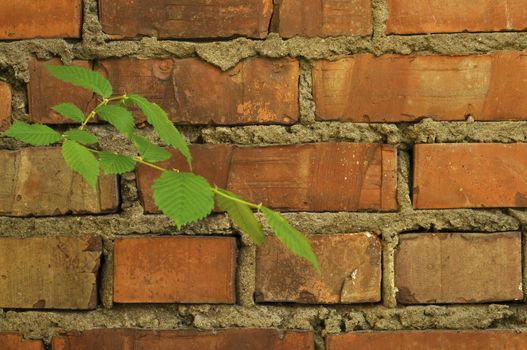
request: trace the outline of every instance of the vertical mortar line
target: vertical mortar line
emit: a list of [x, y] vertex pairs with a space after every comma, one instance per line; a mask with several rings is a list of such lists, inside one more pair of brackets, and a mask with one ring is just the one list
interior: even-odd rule
[[525, 228], [523, 224], [520, 221], [521, 242], [521, 248], [522, 280], [522, 284], [523, 302], [527, 302], [527, 296], [526, 292], [527, 288], [527, 261], [526, 257], [527, 247], [527, 233], [525, 232]]
[[300, 64], [299, 81], [298, 91], [299, 91], [298, 99], [299, 111], [299, 120], [300, 124], [305, 125], [313, 124], [315, 121], [315, 103], [313, 98], [312, 77], [312, 62], [301, 58], [299, 60]]
[[388, 15], [388, 5], [387, 0], [371, 0], [372, 12], [372, 39], [374, 43], [379, 42], [386, 37], [386, 22]]
[[103, 253], [101, 259], [101, 264], [99, 280], [99, 298], [101, 303], [104, 308], [109, 309], [113, 308], [113, 285], [114, 261], [113, 257], [114, 243], [111, 239], [105, 237], [103, 240]]
[[383, 232], [382, 237], [382, 302], [385, 307], [390, 308], [395, 308], [397, 304], [396, 296], [397, 292], [397, 288], [395, 282], [395, 261], [394, 254], [399, 242], [399, 236], [397, 232]]
[[398, 150], [397, 165], [397, 200], [399, 212], [404, 212], [413, 211], [412, 198], [411, 200], [412, 176], [412, 157], [410, 153], [412, 151], [401, 149], [400, 146]]
[[256, 278], [256, 246], [247, 238], [242, 235], [240, 243], [238, 246], [238, 251], [236, 275], [236, 294], [237, 304], [246, 307], [250, 307], [255, 305], [254, 297]]

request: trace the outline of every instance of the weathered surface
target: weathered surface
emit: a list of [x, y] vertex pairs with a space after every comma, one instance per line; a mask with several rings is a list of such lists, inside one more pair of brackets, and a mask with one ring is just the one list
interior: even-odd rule
[[84, 181], [82, 177], [69, 169], [63, 159], [59, 147], [55, 148], [27, 148], [16, 151], [0, 151], [0, 211], [0, 215], [11, 216], [38, 216], [61, 215], [69, 213], [97, 213], [114, 212], [118, 209], [119, 199], [117, 180], [115, 176], [100, 176], [96, 192]]
[[158, 303], [176, 302], [181, 303], [235, 303], [235, 295], [236, 239], [227, 237], [181, 237], [163, 237], [133, 238], [116, 240], [114, 250], [114, 301], [121, 303], [139, 303], [143, 302]]
[[381, 244], [377, 237], [369, 233], [359, 234], [325, 235], [313, 235], [307, 236], [317, 257], [321, 269], [320, 274], [306, 261], [294, 255], [275, 237], [268, 237], [263, 245], [257, 249], [256, 266], [256, 300], [260, 302], [293, 302], [313, 304], [319, 303], [323, 304], [377, 302], [381, 300]]
[[[262, 147], [237, 147], [226, 145], [215, 145], [211, 146], [193, 145], [190, 150], [195, 153], [195, 171], [217, 186], [226, 188], [256, 203], [262, 202], [273, 208], [296, 211], [338, 211], [371, 210], [391, 211], [397, 209], [396, 196], [396, 151], [394, 147], [386, 145], [342, 143], [322, 143], [318, 144]], [[138, 184], [146, 213], [156, 211], [152, 196], [151, 183], [159, 176], [159, 172], [140, 165], [137, 171]], [[176, 154], [171, 160], [160, 164], [168, 167], [186, 170], [185, 160]], [[211, 160], [215, 162], [208, 165]]]
[[463, 120], [469, 115], [478, 120], [508, 120], [527, 119], [527, 56], [522, 52], [501, 52], [493, 55], [465, 56], [409, 56], [385, 55], [378, 57], [368, 54], [360, 54], [333, 61], [324, 60], [315, 62], [313, 70], [313, 85], [317, 120], [333, 120], [375, 122], [387, 122], [414, 121], [425, 116], [440, 120]]
[[0, 308], [43, 309], [94, 309], [97, 305], [97, 273], [99, 268], [102, 249], [102, 243], [99, 237], [80, 238], [76, 237], [34, 237], [32, 238], [0, 238]]
[[0, 349], [5, 350], [44, 350], [44, 345], [42, 341], [38, 340], [25, 340], [21, 335], [9, 333], [0, 333]]
[[11, 89], [9, 84], [0, 81], [0, 131], [4, 130], [9, 126], [10, 120], [11, 111], [12, 95]]
[[152, 36], [162, 38], [204, 38], [242, 36], [257, 38], [266, 38], [273, 7], [272, 0], [196, 0], [192, 1], [176, 0], [101, 0], [100, 5], [100, 14], [103, 32], [120, 37]]
[[522, 277], [521, 236], [519, 232], [513, 233], [475, 234], [440, 233], [436, 234], [404, 234], [399, 237], [400, 242], [395, 254], [395, 271], [398, 302], [406, 304], [445, 303], [471, 303], [519, 300], [523, 299]]
[[388, 0], [387, 32], [401, 34], [431, 33], [466, 32], [488, 32], [510, 30], [525, 30], [527, 26], [527, 0], [474, 0], [470, 1], [458, 0], [435, 1], [425, 0]]
[[445, 144], [425, 145], [415, 145], [414, 161], [413, 206], [418, 209], [451, 208], [500, 207], [527, 207], [527, 144]]

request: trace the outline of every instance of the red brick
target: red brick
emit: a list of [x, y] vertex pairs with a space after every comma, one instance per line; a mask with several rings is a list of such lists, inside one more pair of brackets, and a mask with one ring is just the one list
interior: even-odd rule
[[119, 191], [116, 176], [103, 176], [99, 179], [96, 193], [80, 176], [69, 169], [63, 159], [59, 147], [54, 148], [27, 148], [16, 151], [0, 151], [0, 182], [2, 186], [0, 192], [0, 215], [11, 216], [41, 216], [62, 215], [70, 213], [99, 213], [114, 212], [118, 209], [119, 201]]
[[263, 245], [257, 250], [256, 267], [256, 300], [260, 302], [280, 302], [319, 303], [323, 304], [377, 302], [381, 300], [381, 245], [378, 238], [368, 233], [361, 234], [313, 235], [308, 236], [321, 268], [321, 273], [316, 272], [306, 261], [300, 259], [287, 250], [277, 238], [268, 237]]
[[47, 309], [94, 309], [97, 305], [97, 274], [100, 263], [100, 257], [102, 250], [102, 240], [98, 237], [88, 237], [84, 238], [70, 237], [34, 237], [32, 238], [0, 238], [0, 308]]
[[296, 36], [302, 36], [311, 37], [318, 36], [322, 37], [346, 35], [370, 35], [372, 32], [372, 17], [371, 0], [365, 0], [343, 1], [339, 0], [278, 0], [278, 19], [274, 26], [277, 26], [281, 37], [288, 38]]
[[158, 303], [178, 302], [183, 303], [235, 303], [235, 295], [236, 239], [229, 237], [179, 237], [158, 237], [122, 239], [115, 242], [114, 255], [114, 301], [121, 303], [139, 303], [143, 302]]
[[514, 331], [507, 331], [490, 330], [486, 331], [431, 331], [397, 332], [358, 332], [336, 335], [331, 335], [327, 337], [326, 350], [346, 350], [350, 349], [371, 350], [421, 350], [425, 349], [466, 350], [482, 349], [489, 350], [518, 350], [527, 348], [527, 334]]
[[388, 55], [377, 57], [367, 54], [360, 54], [333, 61], [318, 61], [314, 63], [313, 76], [313, 85], [317, 119], [365, 122], [404, 122], [415, 121], [423, 117], [431, 117], [438, 120], [464, 120], [469, 114], [477, 120], [510, 120], [527, 119], [527, 55], [519, 52], [500, 52], [496, 54], [468, 56], [410, 56]]
[[44, 350], [44, 346], [42, 341], [38, 340], [27, 340], [23, 339], [21, 335], [9, 333], [0, 333], [0, 345], [1, 345], [0, 349], [5, 350]]
[[527, 0], [474, 0], [470, 1], [458, 0], [431, 1], [425, 0], [388, 0], [388, 8], [387, 31], [390, 34], [443, 33], [456, 32], [482, 32], [522, 30], [527, 29]]
[[0, 131], [5, 130], [9, 126], [10, 122], [12, 95], [10, 86], [6, 83], [0, 81]]
[[48, 0], [44, 1], [26, 0], [17, 0], [15, 1], [2, 1], [0, 8], [0, 39], [8, 39], [53, 38], [79, 38], [81, 30], [81, 0]]
[[[373, 144], [331, 143], [262, 147], [238, 147], [227, 145], [192, 145], [191, 150], [194, 155], [194, 170], [219, 187], [226, 188], [254, 202], [261, 202], [273, 208], [296, 211], [339, 211], [370, 210], [391, 211], [397, 209], [396, 196], [396, 151], [393, 146]], [[145, 212], [157, 212], [152, 197], [151, 184], [160, 174], [155, 170], [140, 165], [137, 170], [137, 181]], [[160, 164], [186, 171], [185, 161], [177, 154], [173, 159]]]
[[400, 242], [395, 254], [395, 266], [396, 286], [398, 290], [397, 298], [399, 302], [406, 304], [449, 303], [471, 303], [519, 300], [523, 299], [522, 278], [521, 233], [476, 234], [441, 233], [437, 234], [405, 234], [400, 236]]
[[253, 38], [266, 38], [273, 7], [273, 0], [197, 0], [193, 1], [173, 0], [101, 0], [99, 4], [100, 8], [100, 15], [103, 31], [109, 34], [120, 37], [153, 36], [161, 38], [203, 38], [245, 36]]
[[414, 157], [413, 206], [418, 209], [501, 207], [527, 207], [527, 144], [424, 144], [415, 146]]
[[72, 332], [62, 336], [52, 337], [52, 350], [125, 350], [133, 348], [135, 350], [171, 350], [175, 349], [196, 350], [202, 350], [206, 349], [219, 350], [314, 350], [314, 337], [312, 332], [306, 331], [282, 331], [271, 329], [234, 329], [218, 330], [213, 332], [192, 330], [172, 331], [152, 331], [129, 329], [97, 329], [80, 333]]

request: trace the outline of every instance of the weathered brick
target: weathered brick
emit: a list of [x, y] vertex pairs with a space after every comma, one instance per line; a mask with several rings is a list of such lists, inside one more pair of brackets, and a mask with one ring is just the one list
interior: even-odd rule
[[7, 129], [10, 123], [11, 107], [12, 95], [10, 86], [6, 83], [0, 81], [0, 131]]
[[474, 0], [470, 1], [456, 0], [431, 1], [427, 0], [388, 0], [388, 8], [387, 31], [390, 34], [441, 33], [458, 32], [484, 32], [518, 30], [525, 30], [527, 26], [527, 0]]
[[[226, 188], [252, 201], [265, 203], [268, 207], [296, 211], [338, 211], [371, 210], [391, 211], [397, 209], [396, 196], [396, 151], [393, 146], [373, 144], [331, 143], [261, 147], [237, 147], [229, 145], [192, 145], [191, 150], [194, 155], [194, 170], [219, 187]], [[137, 170], [137, 179], [142, 202], [146, 212], [157, 212], [152, 197], [151, 184], [159, 175], [158, 171], [141, 165]], [[176, 154], [171, 160], [159, 164], [172, 168], [187, 170], [186, 164], [182, 157]]]
[[392, 350], [399, 349], [410, 350], [439, 349], [472, 350], [476, 349], [495, 350], [518, 350], [527, 348], [527, 334], [514, 331], [493, 330], [483, 331], [421, 331], [399, 332], [354, 332], [345, 334], [333, 335], [328, 336], [326, 340], [326, 350], [346, 350], [350, 349], [371, 350]]
[[273, 0], [197, 0], [193, 1], [175, 0], [101, 0], [99, 4], [101, 21], [104, 32], [119, 37], [153, 36], [161, 38], [202, 38], [244, 36], [255, 38], [266, 38], [273, 7]]
[[527, 207], [527, 144], [422, 144], [415, 146], [414, 157], [413, 206], [419, 209], [453, 208], [498, 207]]
[[114, 301], [122, 303], [136, 303], [145, 302], [158, 303], [169, 302], [192, 303], [235, 303], [235, 295], [236, 239], [229, 237], [180, 237], [155, 237], [120, 239], [115, 242], [114, 255]]
[[30, 238], [0, 238], [0, 308], [49, 309], [94, 309], [97, 304], [97, 276], [102, 248], [102, 240], [98, 237], [79, 238], [75, 237], [34, 237]]
[[10, 333], [0, 333], [0, 349], [5, 350], [44, 350], [44, 346], [42, 341], [38, 340], [27, 340], [23, 339], [21, 335]]
[[272, 24], [279, 33], [281, 37], [288, 38], [296, 36], [303, 36], [310, 37], [319, 36], [323, 37], [345, 35], [370, 35], [372, 32], [372, 16], [371, 1], [367, 0], [355, 0], [351, 1], [331, 0], [278, 0], [277, 17], [277, 23]]
[[63, 159], [59, 147], [56, 148], [28, 148], [17, 151], [0, 151], [0, 211], [0, 215], [11, 216], [38, 216], [61, 215], [69, 213], [100, 213], [116, 211], [119, 203], [118, 186], [116, 176], [100, 176], [96, 193], [80, 176], [69, 169]]
[[17, 0], [15, 1], [2, 1], [0, 8], [0, 39], [6, 39], [10, 40], [17, 39], [42, 38], [79, 38], [81, 30], [81, 0], [48, 0], [44, 1], [26, 0]]
[[314, 350], [314, 337], [311, 331], [282, 331], [271, 329], [233, 329], [219, 330], [214, 332], [189, 330], [177, 331], [151, 331], [131, 329], [98, 329], [86, 331], [82, 333], [72, 332], [65, 335], [52, 337], [52, 350], [126, 350], [132, 348], [136, 350], [171, 350], [175, 349], [196, 350], [210, 349], [221, 350]]
[[400, 242], [395, 254], [395, 266], [396, 286], [398, 290], [397, 298], [399, 302], [406, 304], [447, 303], [469, 303], [519, 300], [523, 299], [522, 280], [521, 235], [517, 232], [512, 233], [482, 234], [463, 234], [451, 233], [429, 234], [409, 234], [401, 235]]
[[410, 56], [388, 55], [377, 57], [367, 54], [360, 54], [333, 61], [320, 60], [314, 63], [313, 76], [314, 97], [316, 105], [316, 119], [321, 120], [332, 120], [374, 122], [390, 122], [413, 121], [423, 117], [431, 117], [438, 120], [463, 120], [469, 115], [478, 120], [508, 120], [527, 119], [527, 56], [522, 52], [500, 52], [496, 54], [469, 56]]
[[287, 302], [332, 304], [343, 303], [378, 302], [381, 298], [381, 245], [378, 238], [368, 233], [361, 234], [315, 235], [307, 236], [321, 266], [321, 273], [317, 272], [305, 261], [292, 254], [277, 238], [268, 237], [263, 245], [257, 250], [256, 267], [256, 300], [260, 302]]

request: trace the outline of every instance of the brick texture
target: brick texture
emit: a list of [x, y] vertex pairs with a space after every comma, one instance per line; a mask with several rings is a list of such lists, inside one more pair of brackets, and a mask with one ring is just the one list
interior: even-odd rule
[[488, 331], [430, 331], [400, 332], [356, 332], [339, 335], [331, 335], [327, 337], [326, 350], [346, 350], [350, 349], [371, 350], [421, 350], [425, 349], [466, 350], [482, 349], [489, 350], [519, 350], [527, 347], [527, 334], [514, 331], [503, 331], [492, 330]]
[[63, 159], [59, 147], [55, 148], [28, 148], [17, 151], [0, 151], [0, 211], [0, 215], [11, 216], [39, 216], [62, 215], [69, 213], [98, 213], [113, 212], [118, 209], [119, 200], [117, 180], [115, 176], [100, 176], [96, 192], [83, 180], [81, 176], [69, 170]]
[[422, 209], [451, 208], [502, 207], [527, 207], [527, 144], [424, 144], [415, 146], [414, 159], [413, 204], [415, 208]]
[[32, 238], [0, 238], [0, 308], [47, 309], [94, 309], [97, 304], [97, 286], [96, 282], [102, 248], [102, 240], [97, 237], [78, 238], [74, 237], [34, 237]]
[[399, 302], [407, 304], [446, 303], [471, 303], [518, 300], [523, 299], [522, 278], [521, 237], [519, 232], [515, 233], [479, 234], [458, 234], [454, 233], [426, 234], [405, 234], [400, 236], [400, 242], [395, 254], [395, 264], [396, 286], [398, 290], [397, 298]]
[[48, 0], [44, 1], [26, 0], [17, 0], [15, 1], [2, 1], [0, 8], [0, 39], [6, 39], [10, 40], [17, 39], [44, 38], [79, 38], [81, 29], [81, 0]]
[[44, 350], [44, 346], [42, 341], [38, 340], [25, 340], [21, 335], [9, 333], [0, 333], [0, 349], [5, 350]]
[[12, 95], [10, 85], [6, 83], [0, 81], [0, 131], [6, 130], [10, 123]]
[[273, 0], [198, 0], [194, 1], [174, 0], [102, 0], [100, 4], [100, 15], [103, 31], [109, 34], [119, 37], [153, 36], [161, 38], [202, 38], [244, 36], [254, 38], [266, 38], [273, 7]]
[[390, 34], [394, 33], [401, 34], [430, 33], [469, 32], [485, 32], [517, 30], [525, 30], [527, 26], [527, 0], [474, 0], [470, 1], [458, 0], [431, 1], [427, 0], [388, 0], [388, 8], [387, 31]]
[[[237, 147], [229, 145], [194, 145], [190, 147], [194, 155], [194, 171], [219, 187], [226, 188], [254, 202], [262, 202], [273, 208], [295, 211], [338, 211], [371, 210], [389, 211], [397, 209], [396, 196], [396, 151], [393, 146], [373, 144], [329, 143], [264, 147]], [[137, 180], [141, 199], [146, 212], [150, 213], [158, 211], [152, 199], [151, 185], [159, 175], [158, 171], [141, 165], [137, 170]], [[171, 159], [161, 165], [186, 171], [185, 161], [177, 154]]]
[[175, 349], [196, 350], [208, 349], [215, 350], [314, 350], [314, 337], [312, 332], [305, 331], [281, 331], [269, 329], [229, 329], [212, 332], [203, 332], [190, 330], [186, 331], [148, 331], [129, 329], [99, 329], [82, 332], [81, 334], [74, 332], [61, 336], [57, 336], [52, 339], [52, 350], [127, 350], [132, 348], [136, 350], [171, 350]]
[[510, 120], [527, 119], [527, 56], [519, 52], [502, 52], [497, 54], [472, 56], [410, 56], [386, 55], [375, 57], [369, 54], [360, 54], [333, 61], [315, 61], [313, 71], [313, 85], [316, 108], [316, 119], [321, 120], [332, 120], [372, 122], [406, 122], [415, 121], [423, 117], [431, 117], [438, 120], [464, 120], [469, 114], [476, 120]]
[[277, 10], [277, 23], [272, 24], [280, 34], [281, 37], [288, 38], [295, 36], [304, 36], [308, 37], [321, 36], [321, 37], [347, 35], [370, 35], [372, 32], [372, 18], [371, 1], [367, 0], [355, 0], [351, 1], [331, 0], [279, 0]]
[[192, 303], [235, 303], [235, 292], [234, 279], [236, 256], [236, 242], [234, 238], [226, 237], [181, 237], [158, 237], [122, 239], [115, 242], [114, 255], [114, 301], [122, 303], [136, 303], [145, 302], [158, 303], [169, 302]]
[[256, 300], [260, 302], [287, 302], [331, 304], [342, 303], [376, 302], [381, 300], [381, 245], [378, 238], [368, 233], [362, 234], [310, 235], [309, 239], [321, 267], [321, 273], [316, 272], [308, 263], [289, 252], [277, 238], [268, 237], [263, 245], [257, 250], [256, 277]]

